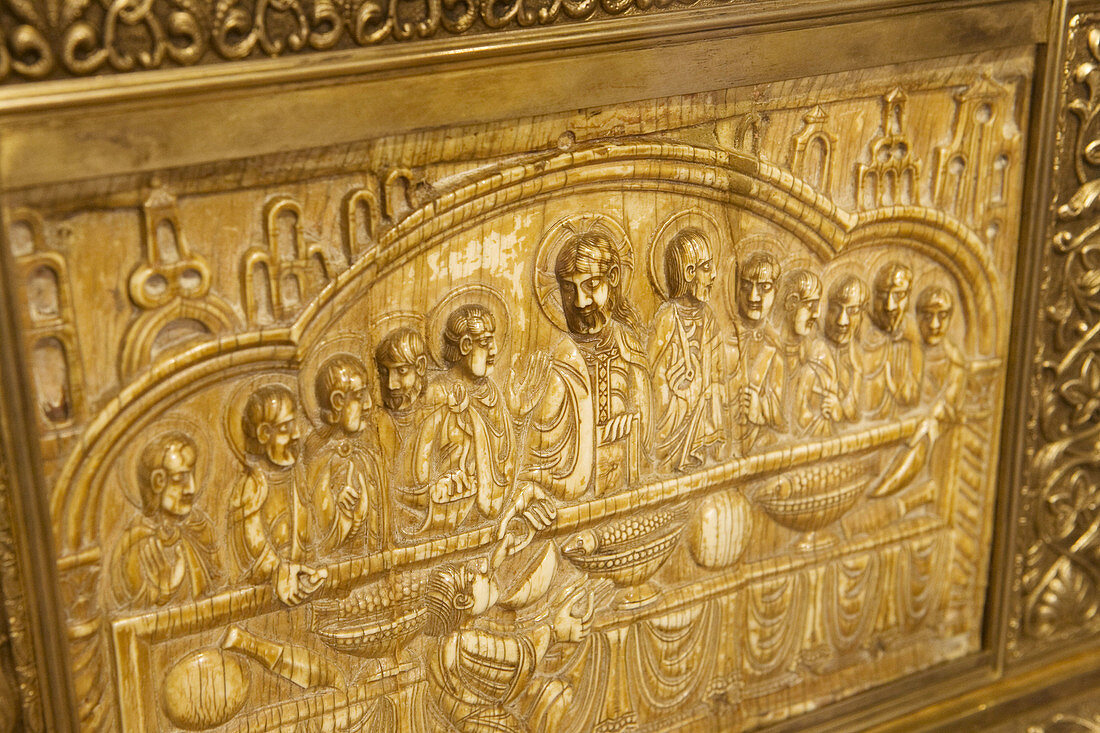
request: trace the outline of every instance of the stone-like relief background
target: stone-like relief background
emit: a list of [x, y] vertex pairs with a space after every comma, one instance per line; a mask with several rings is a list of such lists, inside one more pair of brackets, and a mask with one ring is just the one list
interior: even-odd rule
[[1031, 55], [1004, 52], [377, 140], [340, 148], [25, 193], [4, 213], [21, 281], [35, 393], [82, 723], [87, 730], [271, 730], [663, 730], [679, 726], [750, 727], [783, 719], [977, 650], [981, 638], [1019, 217]]

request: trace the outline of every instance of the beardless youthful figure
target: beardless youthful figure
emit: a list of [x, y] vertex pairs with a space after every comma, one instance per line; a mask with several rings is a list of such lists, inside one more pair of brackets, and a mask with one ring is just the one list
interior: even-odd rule
[[724, 374], [722, 367], [722, 340], [709, 301], [715, 276], [712, 247], [700, 229], [688, 228], [676, 234], [668, 243], [665, 253], [665, 278], [669, 297], [657, 310], [649, 343], [654, 423], [654, 451], [658, 467], [681, 472], [698, 468], [717, 453], [724, 442], [721, 411]]
[[295, 396], [283, 385], [262, 386], [251, 394], [244, 407], [241, 422], [245, 450], [246, 472], [231, 494], [229, 506], [229, 527], [232, 548], [242, 575], [250, 583], [273, 583], [275, 595], [287, 605], [298, 605], [319, 589], [328, 572], [307, 565], [309, 498], [300, 470], [300, 434]]
[[743, 454], [774, 444], [777, 434], [786, 432], [782, 395], [784, 377], [782, 360], [779, 355], [779, 335], [768, 320], [776, 298], [776, 288], [780, 273], [780, 264], [772, 253], [760, 251], [749, 254], [738, 264], [734, 282], [737, 311], [727, 347], [728, 386], [727, 395], [731, 421], [735, 428], [735, 445], [739, 445]]
[[502, 393], [493, 375], [498, 349], [495, 336], [496, 326], [492, 313], [482, 305], [468, 304], [457, 308], [448, 316], [442, 337], [442, 355], [447, 368], [426, 389], [425, 402], [431, 406], [421, 421], [414, 449], [413, 473], [416, 484], [424, 487], [428, 497], [428, 510], [422, 530], [450, 531], [475, 518], [492, 519], [500, 514], [505, 500], [511, 493], [515, 478], [516, 456], [514, 426]]
[[920, 397], [920, 388], [923, 369], [923, 354], [918, 329], [908, 314], [913, 275], [909, 267], [897, 262], [888, 262], [877, 271], [873, 285], [871, 316], [873, 326], [864, 336], [864, 351], [863, 411], [870, 419], [893, 419], [902, 411], [916, 405]]
[[924, 347], [924, 370], [921, 397], [922, 404], [939, 405], [944, 417], [952, 420], [956, 419], [960, 400], [965, 386], [968, 369], [967, 360], [962, 351], [949, 337], [948, 332], [954, 310], [954, 300], [946, 289], [936, 284], [923, 289], [917, 299], [916, 309], [918, 325]]
[[117, 546], [112, 565], [113, 589], [117, 599], [125, 605], [142, 607], [196, 599], [208, 594], [219, 574], [216, 558], [212, 523], [194, 504], [198, 491], [195, 481], [197, 446], [191, 438], [180, 432], [172, 432], [156, 438], [144, 447], [139, 458], [136, 477], [141, 501], [142, 516], [130, 525]]
[[371, 399], [366, 368], [358, 358], [345, 354], [338, 354], [326, 360], [317, 371], [314, 384], [321, 424], [306, 440], [306, 453], [313, 514], [312, 541], [318, 553], [327, 555], [342, 549], [356, 551], [381, 549], [388, 534], [385, 476], [376, 428], [371, 421], [373, 404]]

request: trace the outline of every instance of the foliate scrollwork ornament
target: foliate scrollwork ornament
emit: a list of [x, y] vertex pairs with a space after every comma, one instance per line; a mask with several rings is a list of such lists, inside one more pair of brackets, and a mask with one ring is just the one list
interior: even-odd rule
[[1078, 15], [1071, 19], [1063, 88], [1064, 103], [1059, 124], [1059, 142], [1054, 179], [1063, 191], [1053, 202], [1049, 246], [1043, 263], [1039, 345], [1031, 383], [1030, 444], [1028, 450], [1031, 470], [1025, 508], [1027, 527], [1020, 550], [1022, 597], [1020, 628], [1027, 637], [1043, 640], [1077, 632], [1096, 623], [1100, 606], [1100, 455], [1097, 450], [1100, 433], [1100, 242], [1100, 223], [1095, 206], [1100, 190], [1100, 33], [1096, 16]]
[[63, 0], [59, 3], [42, 0], [12, 0], [0, 7], [0, 81], [33, 80], [59, 75], [83, 76], [107, 72], [122, 72], [290, 54], [423, 39], [439, 36], [543, 25], [695, 5], [698, 0], [476, 0], [212, 0]]
[[0, 613], [4, 616], [0, 620], [0, 731], [23, 729], [36, 732], [44, 730], [40, 707], [41, 697], [29, 628], [28, 610], [25, 601], [24, 583], [17, 563], [16, 546], [12, 531], [9, 496], [8, 469], [5, 456], [0, 452]]

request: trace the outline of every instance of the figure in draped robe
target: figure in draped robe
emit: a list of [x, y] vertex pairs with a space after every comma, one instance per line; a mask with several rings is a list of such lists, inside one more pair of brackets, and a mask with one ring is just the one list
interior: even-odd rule
[[328, 571], [308, 565], [310, 500], [300, 461], [300, 433], [295, 396], [283, 385], [274, 384], [260, 387], [251, 394], [244, 406], [241, 423], [244, 440], [245, 475], [235, 487], [230, 496], [228, 526], [234, 555], [245, 580], [255, 583], [268, 582], [273, 584], [275, 595], [287, 605], [296, 605], [306, 600], [321, 587]]
[[738, 264], [735, 280], [737, 311], [732, 332], [727, 340], [727, 362], [728, 366], [727, 399], [735, 435], [734, 443], [746, 454], [774, 443], [777, 435], [786, 431], [782, 395], [784, 377], [782, 360], [779, 355], [779, 336], [768, 320], [776, 297], [776, 285], [780, 275], [779, 260], [769, 252], [758, 251], [750, 254]]
[[907, 315], [913, 277], [911, 268], [892, 260], [879, 269], [874, 280], [871, 313], [871, 320], [874, 326], [865, 335], [863, 345], [864, 353], [863, 408], [865, 416], [875, 420], [896, 418], [900, 412], [916, 405], [919, 401], [923, 368], [923, 354], [920, 335], [916, 326]]
[[622, 291], [622, 264], [617, 246], [607, 232], [596, 228], [572, 233], [563, 244], [554, 263], [568, 337], [560, 341], [552, 352], [551, 367], [545, 392], [534, 409], [527, 454], [529, 478], [558, 499], [572, 500], [590, 491], [603, 495], [626, 487], [649, 463], [650, 425], [650, 386], [647, 359], [640, 340], [637, 315]]
[[385, 478], [385, 471], [376, 429], [370, 422], [372, 403], [369, 391], [366, 368], [358, 358], [345, 354], [338, 354], [328, 359], [318, 370], [314, 386], [322, 424], [305, 442], [315, 524], [313, 541], [319, 554], [328, 554], [342, 548], [379, 550], [388, 535]]
[[652, 390], [654, 450], [658, 466], [681, 473], [697, 468], [716, 455], [724, 442], [722, 423], [722, 387], [724, 382], [722, 344], [714, 314], [708, 302], [715, 275], [712, 249], [704, 234], [696, 228], [687, 228], [675, 234], [665, 249], [665, 277], [669, 297], [657, 310], [649, 345], [649, 358], [652, 371]]
[[424, 395], [428, 383], [429, 361], [426, 343], [421, 333], [414, 328], [403, 326], [388, 333], [376, 346], [374, 356], [384, 412], [378, 415], [377, 424], [380, 444], [388, 471], [391, 500], [390, 506], [393, 530], [397, 537], [406, 540], [416, 535], [425, 522], [429, 501], [426, 487], [417, 483], [414, 474], [414, 448], [420, 425], [427, 412]]
[[824, 403], [835, 382], [835, 377], [826, 347], [818, 336], [817, 329], [822, 291], [820, 279], [807, 269], [798, 268], [785, 275], [780, 290], [783, 318], [781, 349], [784, 373], [789, 377], [784, 390], [788, 419], [787, 423], [792, 433], [798, 436], [824, 437], [832, 434], [832, 423], [824, 413], [828, 411]]
[[197, 490], [194, 476], [198, 451], [195, 442], [182, 432], [174, 431], [153, 439], [142, 451], [139, 458], [136, 477], [141, 501], [142, 516], [127, 528], [116, 548], [113, 561], [112, 588], [118, 601], [127, 606], [159, 606], [172, 602], [198, 599], [209, 594], [219, 576], [212, 522], [194, 506]]

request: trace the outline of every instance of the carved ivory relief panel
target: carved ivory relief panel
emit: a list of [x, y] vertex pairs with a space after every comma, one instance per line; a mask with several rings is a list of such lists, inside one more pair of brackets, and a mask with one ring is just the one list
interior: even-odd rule
[[334, 149], [22, 193], [4, 213], [20, 286], [30, 364], [81, 725], [89, 730], [590, 731], [751, 728], [784, 719], [980, 649], [1019, 221], [1031, 53], [1007, 51], [362, 142]]

